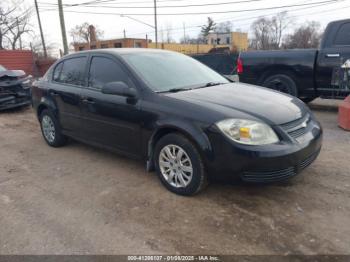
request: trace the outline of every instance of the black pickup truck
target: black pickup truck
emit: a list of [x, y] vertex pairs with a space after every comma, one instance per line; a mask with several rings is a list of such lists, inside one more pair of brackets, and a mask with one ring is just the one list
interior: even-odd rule
[[339, 76], [341, 72], [341, 65], [345, 63], [350, 57], [350, 19], [330, 22], [325, 31], [320, 45], [320, 49], [290, 50], [262, 51], [254, 51], [242, 52], [237, 61], [237, 71], [241, 82], [264, 86], [297, 96], [306, 102], [310, 101], [317, 97], [330, 98], [343, 98], [350, 94], [350, 87], [347, 85], [338, 85], [339, 81], [335, 80], [336, 76]]

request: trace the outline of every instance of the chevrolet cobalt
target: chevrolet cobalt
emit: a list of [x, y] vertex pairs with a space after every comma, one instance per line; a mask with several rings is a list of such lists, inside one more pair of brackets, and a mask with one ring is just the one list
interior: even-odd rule
[[315, 160], [320, 150], [322, 141], [322, 128], [310, 110], [297, 98], [271, 90], [246, 84], [231, 82], [201, 63], [183, 54], [168, 51], [147, 49], [104, 49], [79, 52], [62, 58], [51, 67], [43, 78], [33, 84], [32, 99], [44, 138], [50, 146], [57, 147], [64, 145], [68, 137], [145, 161], [148, 170], [155, 170], [164, 186], [172, 192], [183, 195], [191, 195], [200, 191], [212, 179], [240, 178], [244, 181], [261, 183], [281, 181], [295, 176]]

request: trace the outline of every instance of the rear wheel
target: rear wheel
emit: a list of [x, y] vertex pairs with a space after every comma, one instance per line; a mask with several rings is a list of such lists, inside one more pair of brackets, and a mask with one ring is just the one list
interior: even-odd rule
[[66, 142], [66, 137], [62, 134], [60, 125], [58, 121], [50, 110], [46, 109], [45, 108], [40, 115], [40, 123], [43, 136], [48, 145], [52, 146], [53, 147], [58, 147], [63, 146]]
[[297, 88], [296, 84], [293, 78], [285, 74], [275, 74], [277, 75], [273, 75], [266, 78], [262, 85], [265, 87], [295, 96], [297, 96], [298, 95]]
[[155, 149], [155, 163], [157, 175], [165, 187], [172, 192], [182, 195], [192, 195], [197, 193], [203, 189], [207, 184], [207, 178], [203, 162], [199, 153], [191, 141], [179, 134], [173, 133], [161, 138], [158, 142]]

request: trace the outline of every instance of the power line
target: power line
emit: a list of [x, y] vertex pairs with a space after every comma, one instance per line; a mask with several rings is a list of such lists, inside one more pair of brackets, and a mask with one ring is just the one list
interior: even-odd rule
[[[212, 6], [228, 5], [235, 4], [248, 3], [252, 2], [256, 2], [265, 1], [263, 0], [245, 0], [241, 1], [235, 1], [216, 3], [197, 4], [177, 5], [171, 5], [157, 6], [157, 8], [176, 8], [193, 7]], [[85, 7], [92, 8], [90, 7], [97, 8], [95, 7], [104, 8], [109, 8], [128, 9], [146, 9], [153, 8], [151, 9], [155, 8], [151, 6], [114, 6], [96, 5], [84, 5], [80, 7]], [[72, 6], [74, 5], [70, 5], [68, 6]], [[52, 4], [55, 5], [57, 4]]]
[[[247, 17], [242, 18], [238, 19], [230, 19], [226, 18], [225, 20], [220, 19], [215, 21], [223, 22], [227, 21], [233, 22], [237, 22], [241, 21], [250, 20], [266, 16], [269, 16], [278, 14], [280, 12], [275, 12], [267, 15], [263, 15]], [[306, 15], [322, 13], [329, 12], [337, 11], [340, 9], [350, 8], [350, 6], [346, 6], [344, 7], [331, 9], [329, 10], [321, 11], [299, 15], [289, 16], [290, 17], [297, 17]], [[301, 8], [292, 10], [287, 10], [287, 12], [291, 12], [300, 11], [307, 9], [318, 7], [326, 5], [335, 4], [333, 3], [329, 3], [325, 4], [319, 4], [316, 6], [310, 6], [305, 8]], [[188, 32], [197, 30], [202, 25], [192, 25], [194, 26], [189, 26], [186, 28], [197, 28], [194, 30], [188, 30]], [[141, 32], [139, 33], [134, 33], [129, 35], [132, 35], [151, 34], [154, 32]], [[171, 30], [175, 31], [179, 31], [183, 29], [179, 27], [178, 28], [174, 28]], [[164, 30], [159, 30], [162, 31], [166, 31]]]
[[[333, 3], [341, 1], [342, 0], [326, 0], [328, 1], [323, 1], [310, 3], [298, 4], [290, 5], [278, 6], [261, 8], [249, 9], [234, 10], [226, 11], [221, 11], [201, 12], [179, 13], [161, 13], [156, 15], [160, 15], [173, 16], [180, 15], [202, 15], [207, 14], [205, 15], [212, 14], [234, 13], [241, 12], [262, 11], [264, 10], [279, 9], [291, 7], [306, 6], [325, 3]], [[77, 13], [95, 14], [108, 15], [115, 15], [142, 16], [146, 16], [151, 15], [153, 16], [155, 14], [145, 13], [126, 14], [118, 13], [96, 12], [80, 11], [70, 10], [66, 10], [66, 12]]]
[[[120, 2], [116, 2], [116, 0], [101, 0], [103, 1], [99, 1], [99, 3], [112, 4], [116, 5], [123, 4], [136, 4], [153, 3], [153, 1], [134, 1]], [[93, 1], [89, 2], [74, 4], [66, 4], [63, 6], [76, 6], [94, 4], [90, 2], [94, 2], [96, 1]], [[158, 3], [169, 2], [178, 2], [189, 1], [187, 0], [160, 0], [156, 2]], [[39, 2], [39, 4], [42, 4], [55, 5], [54, 3], [44, 2]], [[111, 3], [114, 2], [116, 3]]]

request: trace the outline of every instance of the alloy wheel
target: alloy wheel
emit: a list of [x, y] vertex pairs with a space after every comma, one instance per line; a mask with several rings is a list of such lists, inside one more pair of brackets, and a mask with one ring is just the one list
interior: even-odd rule
[[192, 163], [188, 155], [183, 148], [176, 145], [167, 145], [160, 151], [159, 158], [159, 165], [161, 173], [164, 178], [167, 182], [169, 184], [174, 187], [179, 188], [183, 188], [187, 186], [191, 182], [193, 174], [193, 170]]
[[52, 120], [48, 115], [44, 115], [42, 119], [41, 124], [43, 132], [44, 135], [46, 139], [49, 143], [53, 143], [55, 139], [55, 128], [54, 124]]

